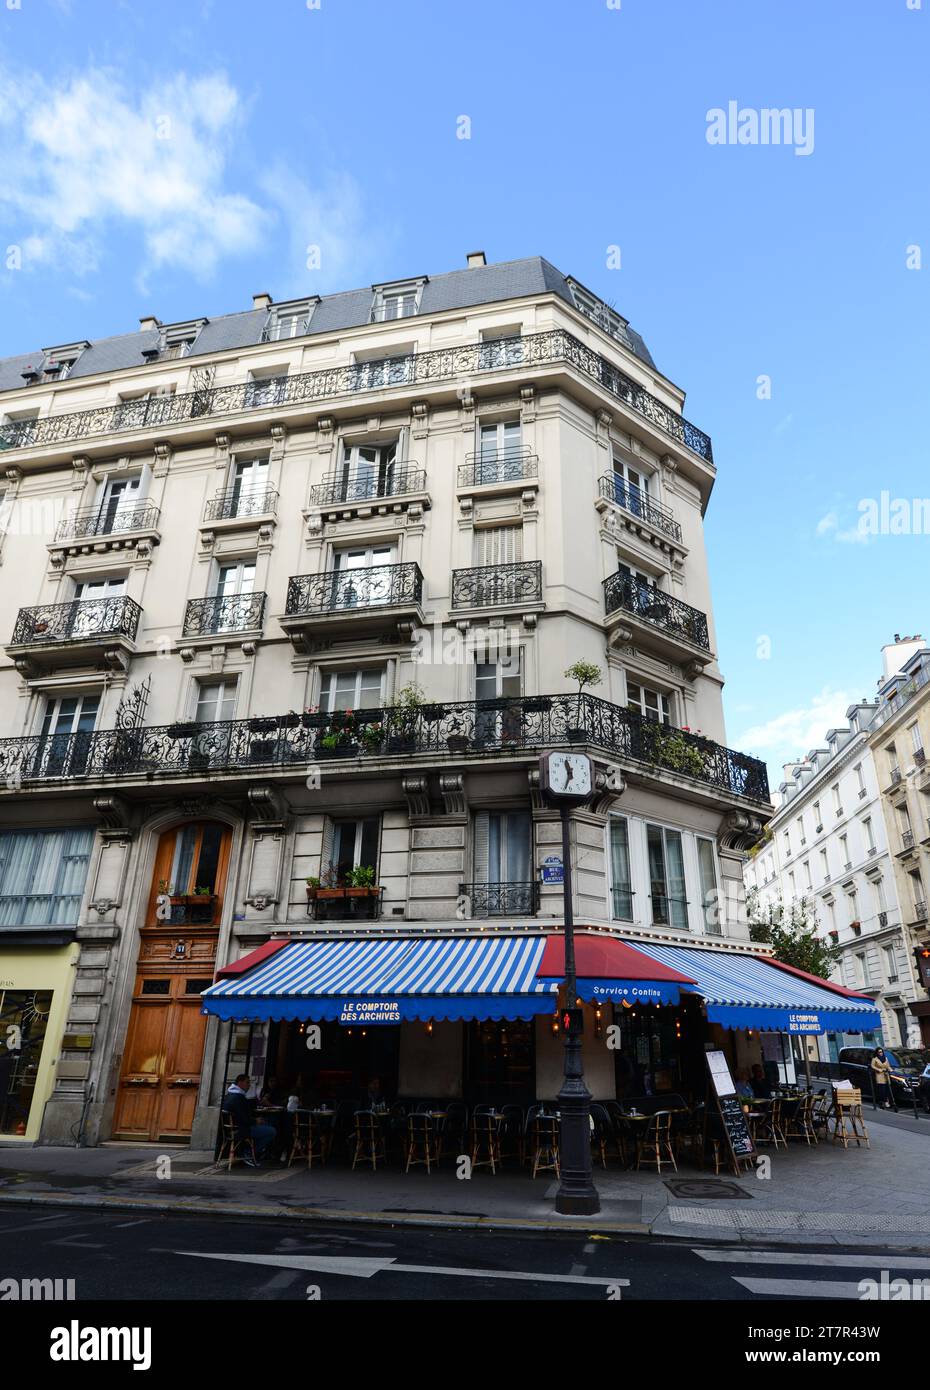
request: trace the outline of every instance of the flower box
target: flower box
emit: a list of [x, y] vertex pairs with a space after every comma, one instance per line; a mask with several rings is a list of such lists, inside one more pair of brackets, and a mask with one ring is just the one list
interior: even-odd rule
[[193, 737], [200, 731], [200, 726], [195, 722], [178, 722], [167, 727], [166, 732], [168, 737], [174, 739], [181, 739]]
[[379, 886], [368, 886], [364, 887], [346, 887], [344, 891], [347, 898], [366, 898], [378, 896], [381, 890]]
[[248, 728], [250, 733], [272, 733], [276, 732], [279, 720], [269, 717], [255, 717], [248, 720]]
[[422, 717], [426, 722], [433, 723], [437, 722], [442, 719], [444, 712], [442, 705], [434, 704], [427, 704], [422, 707], [421, 712]]
[[522, 706], [524, 713], [544, 713], [550, 711], [552, 707], [552, 700], [548, 697], [535, 698], [525, 699]]
[[284, 729], [298, 727], [301, 722], [301, 716], [295, 713], [290, 713], [286, 715], [278, 716], [274, 722], [276, 727]]
[[470, 743], [469, 737], [459, 734], [452, 734], [447, 737], [446, 742], [450, 753], [463, 753], [467, 751]]
[[356, 756], [358, 752], [358, 745], [353, 742], [341, 742], [332, 747], [325, 747], [318, 741], [315, 750], [315, 757], [319, 759], [347, 758]]
[[322, 901], [335, 900], [344, 898], [347, 890], [344, 888], [320, 888], [316, 890], [316, 898]]
[[330, 720], [329, 714], [316, 712], [317, 713], [304, 713], [300, 718], [300, 722], [303, 727], [309, 729], [318, 729], [328, 727]]

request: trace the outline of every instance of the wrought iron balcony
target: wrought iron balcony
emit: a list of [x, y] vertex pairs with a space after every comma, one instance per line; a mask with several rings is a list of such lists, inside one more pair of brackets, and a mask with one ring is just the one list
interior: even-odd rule
[[542, 561], [523, 561], [510, 563], [456, 570], [452, 574], [452, 609], [504, 606], [542, 601]]
[[136, 602], [125, 596], [96, 599], [77, 599], [67, 603], [20, 609], [9, 646], [44, 646], [65, 643], [89, 642], [120, 637], [132, 641], [136, 635], [141, 609]]
[[[446, 348], [373, 362], [355, 363], [287, 376], [278, 406], [303, 406], [402, 383], [419, 387], [512, 368], [515, 362], [523, 369], [565, 366], [590, 381], [675, 442], [712, 465], [711, 438], [611, 362], [566, 331], [559, 329], [536, 334]], [[0, 428], [0, 448], [50, 446], [147, 427], [165, 428], [196, 419], [219, 417], [259, 408], [252, 393], [253, 383], [241, 383], [148, 399], [144, 404], [144, 422], [127, 423], [120, 404], [9, 423]]]
[[408, 563], [329, 571], [320, 574], [292, 576], [288, 582], [285, 616], [294, 616], [406, 605], [418, 605], [422, 598], [423, 575], [415, 562]]
[[229, 633], [239, 633], [261, 628], [266, 600], [264, 592], [231, 596], [218, 596], [189, 601], [186, 608], [183, 630], [183, 637], [196, 637]]
[[513, 482], [528, 479], [535, 479], [538, 475], [538, 456], [524, 446], [499, 450], [470, 452], [466, 454], [466, 463], [458, 468], [458, 484], [460, 488]]
[[389, 466], [381, 475], [373, 471], [359, 470], [348, 473], [342, 470], [335, 470], [326, 474], [322, 483], [311, 488], [310, 501], [312, 505], [320, 507], [361, 502], [383, 498], [399, 497], [408, 494], [426, 491], [426, 472], [410, 460]]
[[79, 540], [97, 536], [144, 530], [157, 530], [160, 512], [158, 507], [149, 502], [142, 502], [137, 504], [77, 510], [59, 523], [55, 533], [55, 541]]
[[914, 912], [914, 917], [916, 921], [924, 922], [928, 920], [928, 907], [926, 901], [922, 900], [915, 901]]
[[619, 474], [609, 473], [599, 478], [599, 494], [631, 515], [644, 521], [680, 544], [682, 539], [681, 527], [674, 518], [671, 512], [652, 501], [639, 488], [629, 485]]
[[[440, 761], [511, 756], [552, 747], [587, 745], [624, 765], [632, 762], [645, 771], [668, 771], [729, 797], [744, 798], [766, 809], [769, 796], [765, 763], [705, 738], [649, 721], [632, 711], [586, 694], [562, 694], [385, 708], [364, 736], [341, 727], [348, 757], [338, 760], [344, 770], [349, 762], [420, 755]], [[0, 790], [33, 779], [78, 777], [101, 780], [138, 774], [144, 777], [221, 772], [247, 776], [257, 768], [304, 768], [324, 756], [323, 740], [335, 720], [320, 714], [292, 714], [205, 724], [190, 723], [59, 735], [0, 739]]]
[[902, 850], [907, 851], [913, 849], [915, 842], [915, 838], [913, 830], [909, 829], [902, 830], [901, 838]]
[[458, 896], [465, 899], [466, 915], [472, 918], [484, 918], [508, 915], [534, 915], [538, 908], [538, 885], [535, 881], [493, 882], [482, 882], [460, 883]]
[[706, 614], [635, 576], [618, 571], [604, 581], [605, 611], [608, 616], [622, 610], [647, 623], [676, 640], [681, 640], [709, 652], [710, 648]]
[[271, 487], [254, 489], [232, 488], [218, 491], [215, 496], [206, 502], [204, 510], [204, 521], [216, 521], [276, 514], [278, 491]]

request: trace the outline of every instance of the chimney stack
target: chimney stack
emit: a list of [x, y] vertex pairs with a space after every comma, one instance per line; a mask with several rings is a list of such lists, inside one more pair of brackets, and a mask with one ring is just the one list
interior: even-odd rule
[[158, 329], [161, 325], [160, 321], [155, 316], [146, 316], [139, 319], [141, 331], [152, 331]]
[[479, 250], [468, 253], [466, 259], [468, 268], [478, 268], [486, 266], [486, 256], [484, 251]]
[[252, 306], [254, 310], [266, 310], [270, 308], [273, 303], [272, 296], [267, 293], [253, 294]]

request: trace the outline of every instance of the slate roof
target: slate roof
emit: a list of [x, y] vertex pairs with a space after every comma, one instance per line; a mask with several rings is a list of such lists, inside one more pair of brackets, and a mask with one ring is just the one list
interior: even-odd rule
[[[420, 316], [551, 292], [574, 305], [567, 278], [543, 257], [530, 258], [457, 270], [428, 278], [421, 295]], [[96, 340], [84, 350], [69, 374], [69, 380], [103, 373], [107, 374], [144, 365], [143, 350], [158, 345], [159, 331], [150, 329]], [[199, 333], [188, 359], [259, 344], [268, 315], [265, 309], [223, 315], [209, 320]], [[371, 287], [321, 297], [312, 314], [307, 337], [368, 325], [374, 301]], [[0, 392], [26, 387], [21, 373], [31, 366], [40, 371], [44, 360], [43, 349], [0, 360]], [[627, 326], [619, 331], [624, 345], [649, 367], [656, 366], [641, 336]]]

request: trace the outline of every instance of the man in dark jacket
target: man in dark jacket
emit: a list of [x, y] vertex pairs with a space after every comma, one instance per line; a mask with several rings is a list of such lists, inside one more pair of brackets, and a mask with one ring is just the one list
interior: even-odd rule
[[256, 1158], [254, 1162], [247, 1147], [243, 1152], [242, 1157], [248, 1166], [257, 1167], [265, 1153], [276, 1140], [277, 1132], [273, 1126], [255, 1122], [255, 1101], [249, 1098], [248, 1093], [251, 1087], [251, 1080], [248, 1074], [240, 1074], [229, 1087], [222, 1103], [222, 1111], [232, 1116], [235, 1127], [237, 1143], [251, 1139], [254, 1143]]

